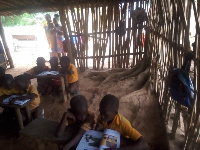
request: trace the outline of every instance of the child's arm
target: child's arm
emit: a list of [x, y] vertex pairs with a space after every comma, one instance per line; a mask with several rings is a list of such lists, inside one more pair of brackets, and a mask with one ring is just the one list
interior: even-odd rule
[[21, 96], [14, 98], [10, 101], [10, 104], [15, 104], [13, 103], [17, 100], [22, 101], [29, 99], [34, 99], [36, 95], [37, 94], [32, 93], [30, 94], [25, 96]]
[[62, 119], [61, 119], [60, 123], [56, 132], [56, 136], [59, 137], [61, 137], [63, 134], [64, 133], [67, 122], [67, 117], [68, 117], [74, 120], [76, 119], [75, 116], [71, 115], [69, 114], [71, 113], [65, 112], [63, 115]]
[[109, 148], [105, 150], [148, 150], [149, 149], [148, 145], [142, 137], [142, 135], [138, 140], [134, 141], [133, 142], [133, 143], [127, 146], [125, 146], [121, 148]]
[[64, 146], [63, 150], [68, 150], [72, 147], [78, 144], [78, 142], [79, 142], [86, 131], [85, 130], [80, 128], [79, 132], [78, 132], [74, 138], [72, 139]]
[[73, 71], [68, 69], [60, 68], [59, 71], [60, 74], [67, 74], [71, 75], [75, 72]]

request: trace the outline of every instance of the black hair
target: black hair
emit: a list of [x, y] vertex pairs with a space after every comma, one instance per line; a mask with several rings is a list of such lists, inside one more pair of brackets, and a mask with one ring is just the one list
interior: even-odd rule
[[68, 64], [70, 64], [70, 60], [68, 56], [63, 56], [60, 58], [60, 62]]
[[54, 18], [57, 18], [58, 20], [59, 16], [58, 14], [54, 14]]
[[29, 84], [30, 82], [30, 77], [28, 75], [22, 74], [23, 75], [19, 75], [15, 77], [15, 82], [23, 82]]
[[42, 57], [38, 57], [37, 60], [37, 62], [41, 62], [45, 63], [45, 59]]
[[118, 111], [119, 106], [119, 102], [118, 98], [113, 95], [109, 94], [108, 94], [104, 96], [101, 101], [99, 107], [100, 105], [100, 110], [102, 108], [106, 110], [114, 112]]
[[2, 67], [0, 67], [0, 76], [5, 75], [5, 69]]
[[6, 74], [1, 77], [1, 81], [2, 85], [5, 85], [7, 81], [11, 81], [14, 80], [13, 76], [10, 74]]
[[46, 14], [45, 17], [50, 17], [51, 18], [50, 14]]
[[53, 62], [58, 62], [58, 58], [54, 56], [55, 57], [51, 57], [49, 61], [50, 63]]
[[80, 110], [80, 109], [85, 107], [86, 109], [88, 106], [88, 104], [86, 98], [82, 95], [79, 95], [75, 96], [71, 99], [70, 104], [72, 110], [76, 111]]

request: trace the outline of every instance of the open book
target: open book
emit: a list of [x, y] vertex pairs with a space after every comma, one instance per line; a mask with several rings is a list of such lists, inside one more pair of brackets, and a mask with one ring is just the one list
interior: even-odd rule
[[95, 130], [90, 130], [85, 133], [81, 139], [77, 148], [75, 149], [78, 150], [102, 150], [106, 148], [119, 148], [120, 146], [120, 133], [116, 131], [110, 129], [106, 129], [104, 132], [94, 131]]
[[[5, 104], [9, 104], [12, 99], [15, 98], [20, 97], [17, 95], [13, 95], [3, 100], [4, 105]], [[29, 101], [31, 99], [26, 99], [28, 100], [19, 101], [21, 100], [17, 100], [13, 103], [17, 105], [22, 105]], [[26, 96], [26, 94], [25, 94], [21, 96]]]
[[51, 75], [58, 75], [60, 73], [57, 71], [43, 71], [42, 73], [38, 74], [38, 76], [42, 76]]

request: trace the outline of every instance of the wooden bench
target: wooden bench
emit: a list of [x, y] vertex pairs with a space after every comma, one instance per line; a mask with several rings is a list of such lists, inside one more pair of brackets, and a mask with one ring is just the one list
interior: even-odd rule
[[[18, 48], [19, 50], [19, 47], [31, 47], [29, 48], [34, 47], [35, 47], [37, 51], [37, 37], [34, 35], [12, 35], [13, 41], [14, 50], [15, 52]], [[34, 42], [34, 45], [31, 44], [31, 46], [28, 46], [22, 45], [22, 41], [25, 42], [26, 41], [30, 42]]]

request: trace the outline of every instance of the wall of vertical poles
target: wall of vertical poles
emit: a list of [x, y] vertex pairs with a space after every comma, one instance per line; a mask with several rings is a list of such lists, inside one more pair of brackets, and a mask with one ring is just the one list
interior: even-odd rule
[[[152, 85], [153, 90], [157, 92], [159, 96], [159, 100], [163, 113], [166, 122], [166, 126], [171, 120], [173, 123], [171, 130], [170, 128], [171, 138], [176, 139], [177, 130], [183, 125], [184, 129], [185, 138], [182, 144], [185, 150], [195, 150], [200, 149], [200, 140], [199, 136], [200, 122], [199, 118], [200, 112], [200, 106], [199, 102], [200, 96], [198, 89], [200, 89], [199, 69], [200, 69], [199, 62], [200, 64], [200, 40], [199, 36], [200, 34], [199, 30], [200, 10], [200, 1], [194, 2], [194, 0], [183, 1], [179, 0], [151, 0], [151, 4], [148, 19], [148, 25], [150, 29], [150, 35], [149, 46], [152, 56], [152, 65], [151, 69], [152, 75], [151, 80], [152, 78], [153, 87]], [[185, 54], [191, 49], [190, 46], [191, 44], [189, 38], [189, 32], [191, 24], [190, 19], [192, 15], [195, 16], [196, 38], [195, 36], [196, 45], [196, 49], [193, 50], [195, 54], [194, 65], [194, 71], [190, 73], [193, 74], [193, 81], [195, 89], [195, 97], [192, 108], [190, 109], [180, 105], [170, 98], [168, 87], [168, 75], [170, 71], [174, 68], [181, 68], [183, 63]], [[173, 114], [174, 118], [172, 120], [171, 117]]]
[[[65, 21], [67, 32], [70, 41], [71, 47], [71, 51], [77, 67], [84, 68], [91, 68], [99, 70], [105, 68], [127, 68], [135, 65], [138, 61], [142, 59], [145, 53], [144, 50], [144, 38], [146, 30], [146, 20], [141, 23], [137, 23], [134, 13], [134, 9], [143, 9], [147, 14], [149, 7], [149, 2], [145, 0], [136, 1], [123, 1], [115, 0], [113, 1], [99, 0], [94, 3], [86, 4], [76, 4], [68, 6], [65, 10], [67, 16], [60, 18]], [[120, 35], [120, 28], [125, 31], [125, 35]]]

